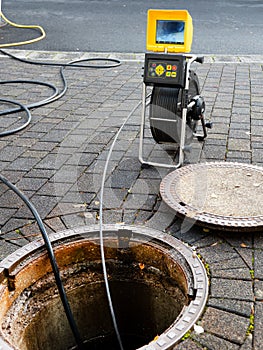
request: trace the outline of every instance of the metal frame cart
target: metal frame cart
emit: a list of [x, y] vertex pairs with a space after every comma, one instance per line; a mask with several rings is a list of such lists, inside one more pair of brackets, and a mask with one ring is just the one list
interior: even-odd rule
[[[205, 139], [207, 135], [206, 128], [211, 128], [211, 123], [206, 123], [204, 118], [205, 106], [204, 98], [200, 94], [200, 89], [197, 75], [191, 69], [191, 63], [196, 62], [203, 63], [204, 58], [199, 56], [180, 53], [181, 54], [170, 54], [168, 51], [189, 50], [189, 41], [186, 46], [186, 41], [191, 39], [191, 21], [188, 12], [185, 10], [174, 11], [170, 10], [149, 10], [148, 17], [148, 30], [151, 34], [146, 35], [151, 38], [147, 42], [147, 46], [152, 50], [158, 51], [164, 49], [165, 53], [145, 53], [145, 59], [143, 80], [142, 103], [142, 112], [140, 133], [139, 154], [139, 160], [143, 165], [160, 166], [170, 168], [177, 168], [183, 165], [184, 161], [184, 153], [189, 150], [193, 136], [196, 136], [200, 141]], [[160, 144], [179, 144], [179, 158], [177, 164], [170, 164], [153, 162], [145, 159], [143, 154], [144, 148], [146, 117], [146, 111], [149, 107], [149, 119], [151, 132], [155, 141]], [[155, 48], [151, 43], [156, 39], [157, 35], [153, 35], [153, 31], [157, 32], [158, 28], [158, 18], [162, 18], [162, 22], [173, 24], [183, 23], [185, 30], [183, 48], [181, 43], [173, 45], [158, 42]], [[197, 134], [197, 125], [200, 120], [202, 128], [202, 135]], [[148, 95], [147, 91], [149, 86], [151, 91]], [[179, 16], [180, 21], [176, 20]]]

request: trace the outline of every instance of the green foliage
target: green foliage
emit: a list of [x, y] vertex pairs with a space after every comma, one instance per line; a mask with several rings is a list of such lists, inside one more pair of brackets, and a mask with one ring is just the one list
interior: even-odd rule
[[248, 328], [246, 332], [246, 334], [247, 336], [253, 333], [254, 329], [254, 316], [253, 312], [250, 316], [250, 323]]

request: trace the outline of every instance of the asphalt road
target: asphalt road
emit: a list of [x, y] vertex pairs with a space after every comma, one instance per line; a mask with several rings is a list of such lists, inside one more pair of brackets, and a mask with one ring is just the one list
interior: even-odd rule
[[[180, 0], [176, 1], [172, 0], [160, 2], [148, 0], [73, 0], [69, 1], [59, 0], [54, 1], [48, 0], [2, 0], [2, 10], [7, 17], [14, 22], [26, 24], [38, 24], [43, 26], [47, 34], [47, 38], [36, 44], [24, 47], [30, 49], [60, 51], [82, 51], [111, 52], [145, 52], [146, 20], [148, 8], [187, 9], [193, 17], [194, 29], [194, 38], [192, 48], [192, 53], [207, 54], [263, 54], [263, 41], [262, 37], [263, 27], [262, 17], [263, 13], [263, 0], [222, 0], [218, 1], [206, 0]], [[0, 28], [0, 43], [10, 39], [10, 30]], [[21, 38], [28, 37], [29, 33], [21, 30], [15, 32], [16, 42]]]

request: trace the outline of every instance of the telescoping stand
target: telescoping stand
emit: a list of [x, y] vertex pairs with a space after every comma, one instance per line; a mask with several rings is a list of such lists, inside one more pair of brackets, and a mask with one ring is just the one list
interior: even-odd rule
[[[205, 109], [205, 103], [203, 98], [200, 94], [200, 89], [197, 75], [190, 69], [193, 62], [203, 63], [204, 58], [194, 55], [185, 54], [184, 52], [190, 52], [193, 32], [192, 19], [187, 10], [148, 10], [147, 38], [147, 50], [162, 52], [160, 53], [146, 53], [145, 58], [143, 82], [142, 103], [142, 114], [140, 136], [139, 155], [139, 159], [142, 164], [172, 168], [177, 168], [183, 165], [185, 151], [189, 150], [193, 136], [196, 136], [199, 141], [204, 140], [207, 135], [206, 128], [211, 127], [211, 123], [205, 123], [204, 115]], [[151, 132], [155, 141], [160, 144], [178, 144], [179, 148], [179, 158], [177, 164], [156, 163], [143, 159], [144, 140], [146, 117], [146, 109], [149, 108], [149, 119]], [[202, 134], [197, 134], [197, 127], [199, 122], [201, 122]], [[151, 94], [147, 94], [147, 87], [151, 87]]]

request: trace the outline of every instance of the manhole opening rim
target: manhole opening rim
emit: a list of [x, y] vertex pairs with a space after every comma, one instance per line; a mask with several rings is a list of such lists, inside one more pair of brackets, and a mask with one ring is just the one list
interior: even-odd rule
[[[161, 349], [168, 350], [178, 342], [188, 330], [192, 328], [201, 315], [206, 304], [208, 296], [209, 286], [208, 279], [204, 265], [194, 251], [189, 247], [174, 237], [160, 231], [144, 227], [140, 227], [124, 225], [109, 225], [103, 225], [103, 231], [105, 235], [122, 231], [131, 231], [142, 243], [154, 239], [158, 241], [163, 242], [171, 246], [183, 256], [189, 267], [192, 273], [193, 283], [195, 294], [194, 298], [190, 301], [189, 305], [185, 306], [175, 321], [171, 324], [167, 330], [162, 333], [158, 339], [147, 345], [142, 346], [139, 350], [154, 350]], [[40, 250], [43, 250], [44, 244], [43, 240], [36, 240], [19, 249], [0, 262], [0, 283], [4, 279], [8, 272], [15, 268], [21, 261], [30, 255]], [[87, 239], [89, 235], [99, 234], [99, 225], [93, 225], [52, 233], [50, 237], [52, 244], [63, 244], [63, 241]], [[11, 350], [12, 348], [0, 336], [0, 345], [2, 350]]]

